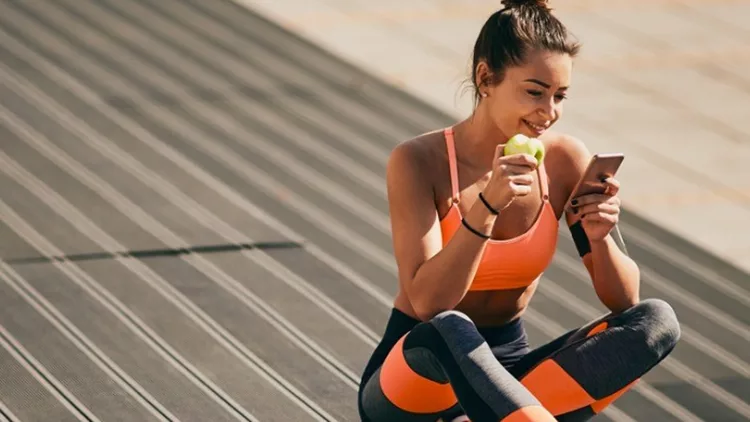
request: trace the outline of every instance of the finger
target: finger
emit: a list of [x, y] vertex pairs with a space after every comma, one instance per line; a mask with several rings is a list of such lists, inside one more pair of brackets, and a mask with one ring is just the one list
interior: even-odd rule
[[615, 204], [605, 203], [600, 203], [596, 204], [591, 204], [581, 207], [573, 207], [574, 214], [584, 216], [590, 214], [597, 213], [618, 214], [620, 210], [619, 206]]
[[610, 195], [604, 194], [591, 194], [578, 197], [571, 200], [571, 206], [580, 207], [590, 204], [597, 203], [603, 203], [618, 202], [619, 198], [614, 197]]
[[512, 164], [502, 164], [498, 167], [504, 174], [509, 175], [527, 175], [533, 172], [534, 170], [528, 166]]
[[500, 164], [497, 168], [498, 173], [496, 174], [499, 176], [513, 176], [525, 174], [528, 174], [535, 171], [529, 167], [512, 164]]
[[525, 196], [531, 193], [532, 189], [531, 190], [531, 186], [525, 185], [519, 185], [512, 183], [511, 184], [511, 188], [513, 192], [516, 196]]
[[532, 155], [528, 154], [512, 154], [514, 155], [503, 156], [498, 160], [503, 163], [508, 164], [527, 166], [533, 169], [537, 167], [538, 163], [536, 159]]
[[520, 185], [528, 186], [533, 184], [534, 182], [534, 178], [529, 174], [521, 174], [519, 175], [513, 175], [509, 176], [509, 181], [515, 184]]
[[605, 194], [608, 195], [613, 196], [615, 195], [619, 192], [620, 188], [620, 182], [612, 177], [608, 178], [604, 179], [605, 187], [606, 185], [606, 190]]
[[613, 177], [606, 177], [602, 182], [606, 183], [606, 184], [618, 189], [620, 188], [620, 182], [616, 179]]
[[495, 163], [497, 162], [499, 158], [503, 156], [505, 144], [500, 144], [498, 145], [497, 145], [495, 150], [493, 160], [492, 162]]
[[618, 223], [619, 219], [618, 214], [611, 214], [603, 212], [593, 213], [587, 214], [582, 217], [583, 222], [596, 223], [605, 223], [614, 225]]

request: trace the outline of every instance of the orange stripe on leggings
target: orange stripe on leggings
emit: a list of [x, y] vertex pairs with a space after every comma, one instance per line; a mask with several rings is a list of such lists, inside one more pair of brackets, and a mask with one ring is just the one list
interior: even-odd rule
[[403, 346], [404, 336], [396, 344], [386, 358], [381, 369], [380, 379], [381, 389], [388, 400], [402, 410], [414, 413], [434, 413], [446, 410], [458, 402], [450, 384], [441, 384], [425, 378], [413, 371], [409, 366], [404, 357]]
[[595, 400], [561, 367], [554, 361], [550, 359], [541, 363], [523, 378], [521, 382], [539, 401], [552, 415], [560, 415], [592, 404]]
[[555, 422], [556, 420], [549, 411], [539, 406], [527, 406], [529, 407], [524, 407], [515, 411], [508, 416], [502, 419], [500, 422]]
[[590, 337], [605, 330], [608, 326], [607, 320], [595, 326], [592, 330], [590, 330], [586, 337]]
[[592, 410], [597, 414], [604, 410], [606, 407], [612, 403], [633, 386], [639, 380], [636, 380], [625, 386], [625, 387], [611, 395], [597, 401], [591, 405]]

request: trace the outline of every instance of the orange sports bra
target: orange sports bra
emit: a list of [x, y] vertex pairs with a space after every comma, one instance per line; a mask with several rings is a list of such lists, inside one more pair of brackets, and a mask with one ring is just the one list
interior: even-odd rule
[[[488, 240], [476, 274], [469, 291], [513, 289], [529, 286], [541, 275], [551, 261], [555, 253], [558, 235], [558, 223], [554, 210], [549, 201], [548, 190], [548, 181], [544, 165], [539, 165], [538, 171], [543, 199], [542, 210], [529, 230], [515, 238], [504, 240]], [[457, 169], [453, 128], [448, 128], [444, 131], [449, 160], [452, 191], [452, 202], [448, 213], [440, 222], [444, 247], [447, 243], [461, 225], [462, 216], [457, 205], [459, 197]]]

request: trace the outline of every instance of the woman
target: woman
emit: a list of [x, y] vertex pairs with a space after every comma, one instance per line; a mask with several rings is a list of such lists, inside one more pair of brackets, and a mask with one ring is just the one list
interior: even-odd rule
[[[639, 300], [639, 270], [609, 234], [617, 224], [619, 212], [618, 182], [610, 177], [607, 192], [576, 198], [573, 209], [565, 209], [565, 203], [591, 156], [580, 140], [548, 130], [561, 116], [566, 93], [571, 81], [572, 61], [580, 48], [542, 0], [505, 0], [503, 9], [493, 14], [481, 30], [474, 49], [472, 78], [477, 103], [472, 117], [454, 126], [401, 143], [393, 150], [386, 170], [395, 254], [399, 270], [400, 288], [385, 333], [363, 373], [359, 398], [360, 415], [365, 422], [449, 421], [463, 413], [472, 421], [580, 421], [592, 418], [671, 352], [680, 337], [680, 329], [672, 308], [660, 299]], [[531, 351], [520, 319], [555, 251], [559, 222], [564, 215], [599, 299], [612, 313]], [[502, 155], [503, 144], [516, 133], [541, 139], [547, 151], [542, 163], [527, 154]]]

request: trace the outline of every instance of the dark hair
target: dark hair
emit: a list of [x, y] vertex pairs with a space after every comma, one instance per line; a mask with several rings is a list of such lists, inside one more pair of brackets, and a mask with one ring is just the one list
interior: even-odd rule
[[580, 45], [569, 33], [565, 26], [553, 15], [552, 11], [547, 5], [547, 0], [502, 0], [504, 8], [491, 15], [482, 28], [474, 46], [472, 61], [471, 82], [474, 87], [475, 101], [479, 101], [479, 87], [477, 83], [477, 66], [483, 59], [493, 74], [492, 80], [482, 80], [481, 84], [494, 84], [502, 81], [506, 67], [522, 65], [530, 52], [538, 50], [562, 53], [575, 57], [580, 49]]

